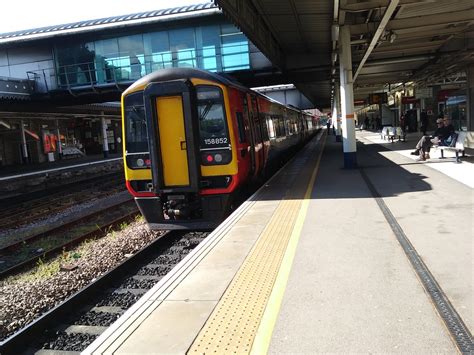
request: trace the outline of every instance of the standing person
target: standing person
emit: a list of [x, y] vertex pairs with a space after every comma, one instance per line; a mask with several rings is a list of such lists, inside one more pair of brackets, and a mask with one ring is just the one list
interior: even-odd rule
[[421, 125], [420, 129], [423, 134], [423, 136], [427, 135], [426, 133], [428, 126], [428, 119], [427, 114], [425, 110], [424, 109], [421, 113], [420, 121]]
[[366, 114], [364, 121], [364, 129], [368, 130], [369, 128], [369, 119], [367, 115]]
[[327, 125], [327, 129], [328, 133], [326, 134], [330, 135], [330, 130], [332, 122], [332, 119], [330, 118], [328, 118], [326, 125]]
[[406, 125], [405, 119], [405, 115], [406, 114], [402, 113], [399, 120], [400, 121], [400, 125], [401, 129], [403, 132], [404, 133], [405, 133]]

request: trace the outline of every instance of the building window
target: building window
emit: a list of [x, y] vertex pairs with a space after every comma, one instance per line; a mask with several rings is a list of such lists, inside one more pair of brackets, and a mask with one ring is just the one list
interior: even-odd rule
[[134, 81], [147, 74], [163, 68], [178, 67], [196, 67], [215, 72], [250, 69], [249, 43], [246, 37], [234, 25], [217, 23], [209, 25], [168, 30], [119, 37], [56, 47], [58, 85], [64, 88], [68, 87], [87, 86], [113, 83], [123, 81]]
[[145, 75], [144, 43], [142, 35], [134, 35], [118, 38], [118, 46], [120, 55], [116, 62], [120, 72], [120, 76], [122, 80], [136, 80]]
[[94, 63], [95, 53], [94, 43], [80, 43], [70, 47], [60, 48], [56, 48], [57, 53], [58, 73], [58, 85], [65, 87], [71, 86], [90, 85], [96, 83], [95, 62]]
[[196, 56], [196, 52], [194, 36], [194, 28], [184, 28], [186, 29], [173, 30], [169, 31], [170, 47], [171, 51], [173, 55], [173, 66], [180, 67], [197, 67]]
[[223, 71], [230, 71], [246, 69], [250, 69], [249, 52], [249, 46], [248, 41], [244, 34], [232, 25], [231, 24], [221, 25], [222, 58]]
[[122, 79], [120, 73], [120, 68], [123, 63], [119, 53], [117, 37], [113, 39], [101, 40], [95, 42], [96, 54], [95, 58], [97, 71], [97, 77], [99, 83], [107, 83], [117, 81]]
[[150, 73], [159, 69], [172, 67], [172, 55], [170, 49], [168, 31], [164, 31], [162, 32], [156, 32], [144, 34], [145, 56], [146, 68], [146, 72]]
[[198, 51], [198, 65], [200, 68], [214, 72], [218, 71], [222, 71], [222, 68], [220, 54], [220, 49], [221, 45], [220, 40], [220, 28], [217, 24], [212, 26], [204, 26], [196, 28], [196, 40]]

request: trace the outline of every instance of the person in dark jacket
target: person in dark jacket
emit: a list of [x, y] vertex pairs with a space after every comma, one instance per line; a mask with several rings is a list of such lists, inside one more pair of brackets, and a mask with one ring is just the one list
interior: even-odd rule
[[405, 115], [406, 114], [402, 113], [399, 120], [401, 130], [405, 133], [406, 128], [406, 124]]
[[444, 127], [443, 128], [443, 137], [438, 137], [438, 140], [432, 143], [444, 146], [448, 146], [450, 145], [453, 133], [455, 133], [455, 129], [449, 117], [444, 117], [443, 120]]
[[420, 129], [423, 134], [423, 136], [427, 135], [426, 130], [427, 132], [428, 124], [428, 117], [426, 111], [423, 110], [421, 113], [420, 121], [421, 125]]
[[417, 143], [415, 151], [410, 154], [415, 155], [419, 155], [418, 161], [425, 161], [426, 159], [430, 159], [430, 154], [429, 156], [430, 148], [435, 144], [439, 144], [443, 145], [446, 141], [451, 135], [454, 131], [454, 127], [450, 123], [450, 119], [446, 117], [443, 119], [438, 118], [436, 122], [437, 128], [432, 135], [426, 135], [421, 138]]

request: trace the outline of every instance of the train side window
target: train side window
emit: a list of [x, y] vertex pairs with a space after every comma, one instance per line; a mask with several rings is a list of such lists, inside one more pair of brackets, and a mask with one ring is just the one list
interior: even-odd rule
[[279, 119], [279, 136], [282, 137], [286, 136], [285, 125], [285, 121], [283, 116], [279, 116], [278, 121]]
[[238, 128], [239, 142], [241, 143], [246, 142], [245, 127], [243, 116], [242, 112], [236, 112], [237, 124]]
[[277, 135], [277, 133], [275, 131], [274, 120], [272, 116], [271, 116], [267, 118], [267, 125], [269, 137], [271, 139], [275, 138]]

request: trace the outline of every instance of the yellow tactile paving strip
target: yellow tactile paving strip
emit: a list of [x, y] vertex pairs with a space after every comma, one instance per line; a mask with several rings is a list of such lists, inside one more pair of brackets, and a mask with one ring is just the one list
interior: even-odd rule
[[[187, 354], [246, 354], [250, 353], [269, 299], [271, 295], [289, 242], [292, 236], [304, 199], [287, 196], [287, 199], [281, 201], [259, 239], [239, 271], [189, 350]], [[321, 155], [320, 155], [312, 176], [304, 198], [308, 199], [310, 194]], [[259, 346], [260, 349], [265, 347]]]
[[233, 353], [249, 353], [268, 299], [270, 295], [296, 219], [301, 206], [301, 200], [283, 200], [278, 207], [243, 266], [238, 273], [204, 327], [196, 339], [188, 354]]

